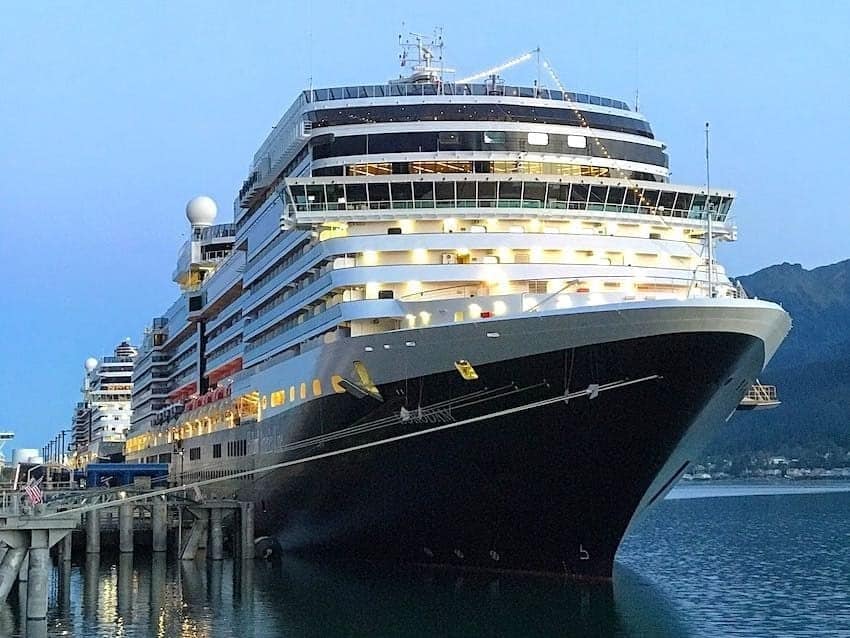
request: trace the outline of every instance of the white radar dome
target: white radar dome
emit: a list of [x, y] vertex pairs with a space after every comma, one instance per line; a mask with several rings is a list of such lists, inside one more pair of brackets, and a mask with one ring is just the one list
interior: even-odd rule
[[186, 216], [190, 223], [194, 227], [207, 227], [212, 225], [215, 221], [217, 213], [217, 206], [214, 200], [207, 196], [198, 196], [189, 201], [186, 206]]
[[98, 363], [97, 359], [93, 357], [86, 358], [85, 365], [86, 372], [91, 372], [97, 367]]

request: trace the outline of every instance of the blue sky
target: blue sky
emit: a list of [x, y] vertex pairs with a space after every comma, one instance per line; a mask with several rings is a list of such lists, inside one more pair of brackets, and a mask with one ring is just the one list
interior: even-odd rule
[[[461, 72], [476, 72], [540, 45], [567, 87], [631, 100], [639, 87], [641, 106], [670, 150], [673, 181], [703, 183], [703, 122], [712, 124], [712, 184], [736, 189], [740, 196], [734, 209], [741, 240], [719, 252], [730, 273], [743, 274], [780, 261], [802, 262], [807, 268], [850, 257], [850, 218], [844, 189], [850, 182], [848, 103], [850, 4], [839, 2], [657, 2], [627, 3], [531, 2], [308, 2], [65, 2], [0, 4], [0, 248], [4, 308], [0, 316], [0, 427], [18, 432], [17, 446], [39, 447], [61, 427], [67, 427], [78, 394], [84, 358], [106, 354], [126, 335], [138, 342], [144, 325], [170, 305], [177, 291], [169, 278], [186, 229], [183, 208], [189, 198], [203, 192], [217, 199], [224, 222], [256, 148], [311, 75], [314, 86], [380, 82], [397, 75], [397, 35], [404, 20], [409, 31], [444, 27], [447, 61]], [[533, 63], [507, 72], [510, 82], [528, 83], [537, 75]]]

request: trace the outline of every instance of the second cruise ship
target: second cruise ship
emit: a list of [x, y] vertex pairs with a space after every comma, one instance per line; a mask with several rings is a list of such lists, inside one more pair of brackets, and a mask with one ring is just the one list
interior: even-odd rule
[[713, 258], [713, 242], [737, 239], [728, 215], [735, 196], [731, 190], [670, 183], [667, 151], [644, 116], [621, 101], [563, 89], [552, 71], [553, 87], [507, 85], [493, 72], [449, 82], [434, 43], [418, 40], [411, 74], [388, 83], [302, 90], [258, 150], [233, 205], [233, 222], [217, 223], [216, 203], [200, 196], [186, 206], [192, 235], [180, 251], [173, 279], [182, 289], [174, 304], [148, 326], [134, 369], [132, 426], [126, 446], [127, 460], [170, 462], [175, 482], [221, 479], [208, 489], [256, 502], [256, 526], [286, 551], [608, 577], [619, 542], [631, 524], [662, 498], [737, 406], [790, 329], [789, 317], [777, 304], [745, 298]]

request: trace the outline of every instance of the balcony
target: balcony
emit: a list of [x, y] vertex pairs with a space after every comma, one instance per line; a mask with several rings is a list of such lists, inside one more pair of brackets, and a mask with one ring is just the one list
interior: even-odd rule
[[[281, 299], [253, 321], [246, 323], [244, 327], [246, 338], [259, 333], [271, 323], [280, 318], [282, 314], [289, 314], [301, 308], [310, 301], [330, 291], [333, 285], [332, 277], [330, 273], [320, 277], [306, 286], [285, 299]], [[276, 312], [276, 308], [282, 308]]]
[[314, 333], [323, 331], [340, 319], [343, 314], [339, 304], [318, 315], [313, 317], [270, 339], [261, 343], [247, 343], [244, 349], [244, 353], [247, 368], [249, 361], [255, 361], [277, 350], [281, 350], [309, 337]]
[[220, 263], [216, 271], [206, 279], [203, 285], [205, 308], [213, 304], [223, 295], [236, 286], [241, 286], [242, 276], [245, 270], [245, 253], [241, 251], [228, 251], [228, 257]]
[[241, 332], [243, 328], [243, 320], [238, 320], [231, 326], [208, 341], [206, 347], [206, 352], [208, 353], [213, 351]]
[[224, 364], [237, 358], [242, 355], [243, 348], [243, 344], [241, 341], [237, 341], [223, 352], [217, 355], [213, 358], [208, 358], [206, 361], [206, 371], [212, 371]]

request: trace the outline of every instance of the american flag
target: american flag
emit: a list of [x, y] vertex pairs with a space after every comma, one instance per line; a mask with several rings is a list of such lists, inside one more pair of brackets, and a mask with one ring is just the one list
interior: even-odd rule
[[43, 478], [42, 476], [37, 480], [31, 478], [25, 486], [24, 491], [31, 505], [36, 505], [43, 502], [43, 494], [40, 486]]

